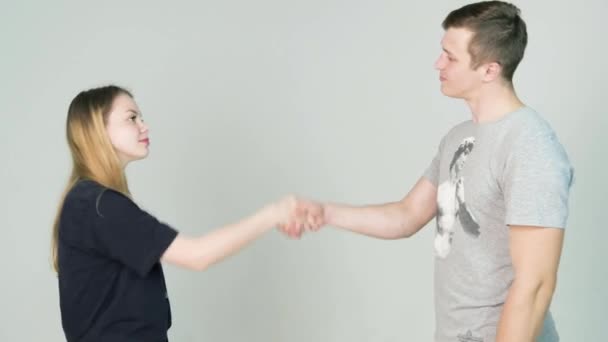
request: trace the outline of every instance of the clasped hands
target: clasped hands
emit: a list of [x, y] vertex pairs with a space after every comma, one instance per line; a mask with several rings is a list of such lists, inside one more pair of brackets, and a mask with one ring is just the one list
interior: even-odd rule
[[278, 202], [278, 219], [276, 225], [279, 231], [291, 238], [298, 239], [306, 232], [312, 232], [317, 231], [323, 226], [327, 224], [326, 208], [324, 204], [294, 196], [287, 196]]

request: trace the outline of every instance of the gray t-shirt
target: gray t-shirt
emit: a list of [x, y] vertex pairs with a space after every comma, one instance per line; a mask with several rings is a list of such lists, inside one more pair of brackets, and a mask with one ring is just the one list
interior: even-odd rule
[[[435, 254], [435, 276], [436, 342], [495, 342], [498, 321], [514, 275], [509, 248], [509, 225], [520, 225], [565, 228], [568, 214], [568, 197], [573, 174], [568, 158], [551, 127], [532, 109], [524, 107], [494, 122], [477, 124], [469, 120], [456, 126], [441, 140], [438, 153], [423, 176], [437, 186], [437, 230], [434, 242]], [[540, 341], [551, 342], [559, 340], [551, 315], [547, 313]]]

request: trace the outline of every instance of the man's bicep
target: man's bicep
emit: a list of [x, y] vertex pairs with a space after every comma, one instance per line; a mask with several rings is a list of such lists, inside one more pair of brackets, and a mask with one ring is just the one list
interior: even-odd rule
[[423, 176], [417, 182], [406, 196], [402, 199], [401, 203], [408, 212], [410, 216], [416, 223], [419, 229], [423, 227], [431, 220], [435, 217], [437, 210], [437, 188], [430, 180]]
[[512, 262], [514, 268], [516, 281], [525, 281], [531, 283], [536, 283], [546, 281], [554, 281], [556, 277], [563, 244], [564, 229], [547, 227], [528, 226], [510, 225], [510, 247]]

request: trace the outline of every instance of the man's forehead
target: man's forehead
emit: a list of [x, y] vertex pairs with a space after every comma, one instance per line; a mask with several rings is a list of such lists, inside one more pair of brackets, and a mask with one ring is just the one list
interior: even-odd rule
[[466, 51], [468, 47], [468, 44], [473, 34], [470, 30], [463, 28], [450, 28], [445, 31], [442, 39], [441, 40], [441, 46], [445, 49], [452, 51]]

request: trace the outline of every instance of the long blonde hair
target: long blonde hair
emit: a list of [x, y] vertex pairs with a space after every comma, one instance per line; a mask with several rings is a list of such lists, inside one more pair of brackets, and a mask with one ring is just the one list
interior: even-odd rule
[[58, 241], [60, 218], [66, 195], [79, 180], [86, 179], [95, 181], [105, 187], [122, 193], [130, 197], [130, 194], [124, 170], [106, 132], [106, 125], [115, 98], [121, 95], [133, 96], [129, 91], [114, 85], [110, 85], [80, 92], [72, 101], [68, 110], [66, 130], [67, 134], [67, 141], [70, 149], [72, 160], [72, 170], [66, 187], [61, 198], [53, 226], [51, 250], [51, 256], [54, 270], [59, 273], [58, 256]]

